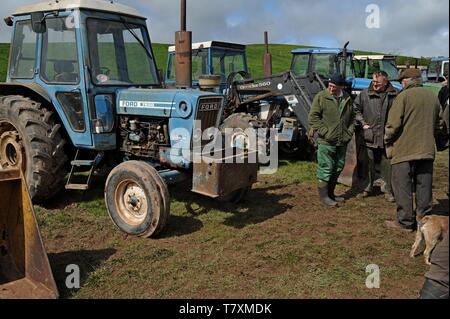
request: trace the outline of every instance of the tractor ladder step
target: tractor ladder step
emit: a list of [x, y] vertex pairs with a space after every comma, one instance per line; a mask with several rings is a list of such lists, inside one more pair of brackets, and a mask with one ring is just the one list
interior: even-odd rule
[[72, 162], [71, 160], [71, 165], [74, 166], [80, 167], [83, 166], [91, 166], [95, 164], [95, 160], [73, 160]]
[[65, 189], [70, 190], [87, 190], [89, 189], [89, 185], [85, 184], [66, 184]]
[[[79, 190], [84, 191], [89, 189], [95, 168], [97, 167], [103, 158], [104, 154], [103, 152], [96, 153], [95, 159], [91, 160], [79, 160], [80, 152], [79, 148], [76, 153], [75, 158], [71, 163], [72, 167], [66, 184], [65, 189], [70, 190]], [[79, 171], [79, 167], [85, 167], [90, 169], [87, 171]], [[74, 179], [77, 180], [75, 183]]]

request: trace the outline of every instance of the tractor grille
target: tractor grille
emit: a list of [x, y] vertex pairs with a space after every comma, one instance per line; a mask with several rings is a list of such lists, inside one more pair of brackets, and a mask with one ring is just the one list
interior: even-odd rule
[[[202, 132], [209, 128], [218, 126], [219, 118], [221, 114], [223, 103], [223, 97], [210, 97], [208, 98], [200, 98], [198, 105], [197, 117], [196, 120], [200, 122], [201, 128], [200, 126]], [[205, 140], [207, 141], [202, 141], [202, 145], [209, 143], [209, 141]], [[195, 128], [198, 129], [198, 127]]]

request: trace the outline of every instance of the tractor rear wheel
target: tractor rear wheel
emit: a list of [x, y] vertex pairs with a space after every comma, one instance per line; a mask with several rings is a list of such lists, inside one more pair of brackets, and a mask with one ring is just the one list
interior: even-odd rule
[[107, 179], [105, 189], [105, 200], [108, 212], [114, 224], [121, 230], [129, 235], [148, 238], [153, 237], [160, 233], [168, 221], [170, 213], [170, 198], [167, 186], [159, 174], [150, 164], [140, 161], [128, 161], [119, 165], [112, 170]]
[[22, 169], [29, 189], [30, 195], [34, 203], [40, 203], [52, 197], [63, 188], [65, 175], [65, 166], [67, 158], [64, 152], [65, 141], [60, 134], [61, 125], [57, 124], [52, 111], [40, 103], [26, 97], [15, 95], [17, 96], [0, 96], [0, 169]]

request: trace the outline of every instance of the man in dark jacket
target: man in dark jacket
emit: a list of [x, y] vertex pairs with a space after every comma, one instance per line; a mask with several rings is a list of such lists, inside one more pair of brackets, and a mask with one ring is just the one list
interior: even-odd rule
[[354, 131], [354, 115], [351, 97], [342, 89], [346, 84], [345, 78], [341, 74], [337, 73], [331, 77], [328, 88], [315, 96], [309, 116], [309, 122], [311, 126], [318, 134], [318, 147], [317, 156], [318, 164], [317, 175], [319, 182], [318, 187], [321, 202], [325, 205], [331, 207], [336, 207], [338, 203], [345, 199], [335, 196], [334, 192], [339, 176], [344, 168], [347, 145], [353, 137]]
[[[395, 100], [389, 112], [385, 132], [385, 139], [387, 154], [392, 166], [392, 185], [397, 206], [397, 221], [386, 222], [387, 227], [411, 231], [416, 228], [416, 214], [423, 216], [430, 214], [432, 210], [432, 191], [433, 167], [435, 156], [435, 140], [440, 128], [439, 118], [440, 106], [438, 98], [430, 91], [422, 87], [420, 72], [415, 69], [406, 69], [401, 73], [400, 78], [404, 89]], [[416, 210], [414, 210], [413, 199], [413, 192], [414, 188], [416, 193]]]
[[387, 158], [385, 148], [384, 137], [386, 120], [390, 108], [399, 91], [392, 86], [388, 79], [388, 74], [382, 70], [373, 74], [373, 80], [369, 88], [362, 91], [360, 95], [355, 99], [354, 105], [356, 117], [356, 122], [363, 128], [366, 153], [368, 161], [367, 165], [368, 171], [367, 177], [365, 180], [365, 187], [363, 193], [358, 197], [368, 197], [373, 191], [373, 186], [376, 174], [376, 163], [380, 161], [381, 171], [381, 176], [385, 184], [384, 190], [386, 199], [390, 202], [395, 202], [392, 192], [391, 185], [391, 167], [390, 162]]

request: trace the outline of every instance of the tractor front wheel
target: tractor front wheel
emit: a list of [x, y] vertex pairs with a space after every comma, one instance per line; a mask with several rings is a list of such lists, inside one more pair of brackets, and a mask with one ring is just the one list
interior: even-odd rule
[[111, 171], [106, 182], [105, 191], [105, 200], [108, 212], [114, 224], [121, 230], [129, 235], [148, 238], [156, 236], [164, 227], [169, 219], [170, 209], [170, 198], [167, 186], [156, 170], [150, 164], [140, 161], [128, 161], [119, 165]]

